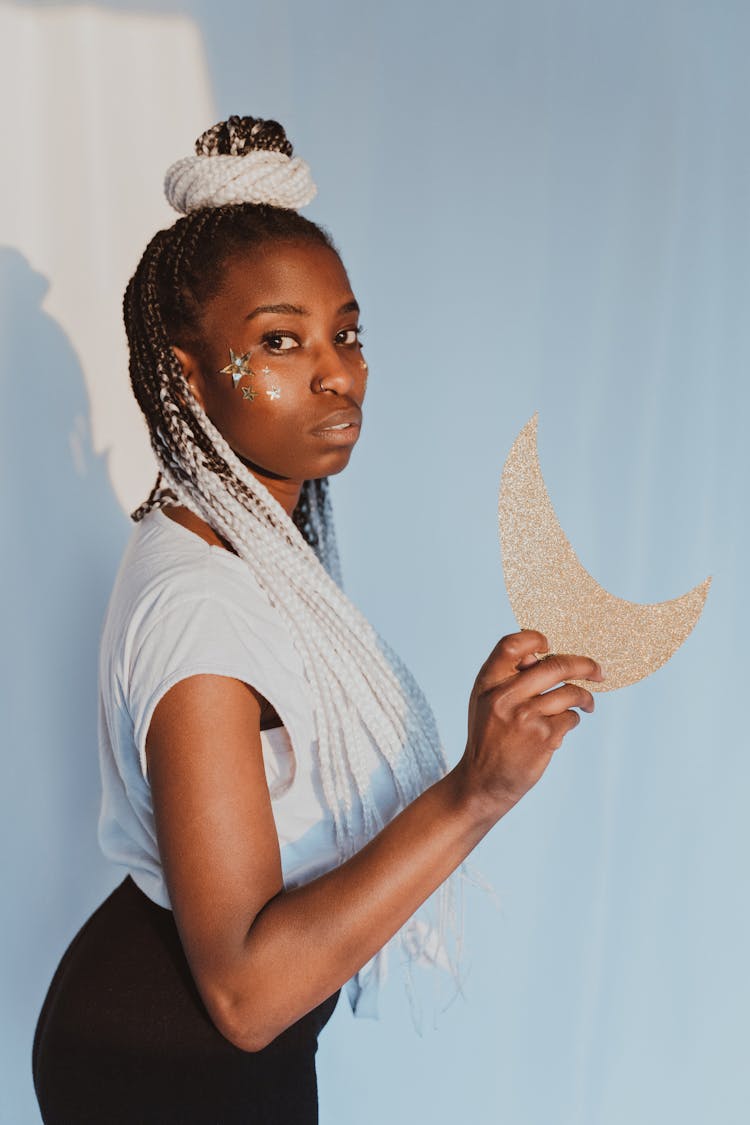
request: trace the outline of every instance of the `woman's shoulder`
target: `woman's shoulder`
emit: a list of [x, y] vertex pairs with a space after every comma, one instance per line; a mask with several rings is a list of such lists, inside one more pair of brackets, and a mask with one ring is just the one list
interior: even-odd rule
[[113, 699], [123, 705], [133, 717], [137, 731], [142, 732], [157, 693], [180, 677], [204, 671], [240, 678], [255, 687], [282, 715], [283, 701], [291, 698], [292, 715], [287, 724], [308, 730], [307, 718], [294, 718], [298, 711], [306, 716], [310, 703], [301, 659], [285, 621], [244, 560], [225, 549], [210, 545], [154, 508], [134, 528], [114, 584], [101, 635], [99, 667], [101, 691], [108, 707]]
[[283, 618], [257, 582], [247, 562], [222, 547], [211, 545], [154, 508], [135, 525], [115, 580], [101, 636], [99, 663], [99, 686], [103, 717], [113, 740], [121, 739], [125, 747], [136, 747], [141, 770], [145, 778], [145, 741], [151, 717], [160, 698], [179, 680], [207, 673], [239, 679], [253, 687], [276, 710], [297, 746], [305, 746], [314, 736], [311, 701], [300, 656]]
[[194, 532], [176, 522], [159, 509], [152, 509], [134, 527], [120, 564], [111, 593], [104, 624], [104, 637], [112, 641], [115, 637], [151, 629], [179, 614], [187, 615], [207, 605], [230, 609], [245, 621], [249, 617], [268, 625], [275, 618], [268, 597], [247, 563], [223, 547], [210, 544]]

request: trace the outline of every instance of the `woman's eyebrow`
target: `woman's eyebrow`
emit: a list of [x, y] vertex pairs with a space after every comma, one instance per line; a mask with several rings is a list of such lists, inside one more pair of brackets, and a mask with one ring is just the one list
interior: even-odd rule
[[343, 315], [351, 312], [358, 313], [360, 312], [360, 308], [356, 300], [351, 300], [340, 307], [336, 315]]
[[281, 303], [279, 304], [274, 304], [257, 306], [246, 318], [247, 321], [262, 313], [288, 314], [297, 315], [310, 315], [307, 309], [287, 303]]
[[[287, 303], [278, 303], [280, 304], [259, 305], [246, 318], [248, 321], [260, 314], [267, 313], [289, 315], [298, 315], [305, 316], [309, 315], [309, 310], [302, 307]], [[356, 300], [352, 300], [341, 306], [337, 311], [337, 316], [352, 312], [359, 313], [360, 309]]]

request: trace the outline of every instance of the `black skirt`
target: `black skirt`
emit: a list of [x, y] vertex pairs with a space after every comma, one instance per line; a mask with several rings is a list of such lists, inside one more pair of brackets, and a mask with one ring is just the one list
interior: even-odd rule
[[318, 1125], [318, 1110], [315, 1059], [318, 1035], [334, 1011], [340, 989], [258, 1052], [244, 1052], [225, 1039], [211, 1021], [192, 978], [171, 911], [154, 904], [128, 875], [84, 924], [67, 949], [52, 980], [35, 1031], [32, 1065], [36, 1093], [45, 1125], [297, 1125]]

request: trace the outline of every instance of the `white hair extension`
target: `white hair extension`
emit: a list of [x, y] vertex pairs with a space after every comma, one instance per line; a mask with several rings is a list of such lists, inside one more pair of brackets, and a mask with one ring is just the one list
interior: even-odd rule
[[164, 187], [166, 197], [175, 210], [185, 214], [203, 207], [245, 202], [266, 203], [283, 208], [296, 209], [309, 203], [315, 196], [317, 190], [306, 162], [298, 157], [291, 158], [283, 153], [264, 150], [248, 151], [240, 156], [223, 154], [193, 155], [181, 159], [171, 165], [165, 176]]
[[[210, 524], [252, 568], [255, 577], [283, 619], [301, 655], [313, 698], [321, 781], [333, 817], [337, 844], [343, 861], [362, 846], [354, 831], [354, 803], [358, 800], [368, 840], [384, 826], [368, 792], [368, 778], [362, 752], [364, 739], [370, 736], [391, 769], [402, 808], [446, 773], [447, 763], [432, 712], [422, 692], [405, 666], [341, 589], [337, 581], [340, 571], [328, 498], [322, 509], [315, 489], [308, 489], [310, 516], [319, 554], [309, 545], [285, 510], [240, 460], [194, 398], [177, 361], [172, 370], [160, 370], [160, 398], [171, 433], [153, 443], [167, 485], [180, 502]], [[455, 911], [455, 876], [470, 877], [465, 864], [437, 890], [437, 922], [419, 928], [412, 925], [402, 928], [400, 938], [407, 965], [416, 955], [433, 959], [430, 950], [437, 935], [456, 980], [463, 935]], [[230, 475], [226, 481], [208, 466], [183, 415], [181, 405], [188, 408]], [[453, 961], [445, 940], [452, 924], [458, 957]], [[173, 450], [185, 451], [184, 462]], [[413, 1005], [411, 982], [406, 985]]]
[[310, 524], [318, 546], [317, 552], [321, 562], [336, 584], [342, 587], [342, 576], [335, 535], [333, 531], [333, 523], [332, 508], [327, 489], [324, 494], [322, 504], [319, 490], [313, 486], [308, 492]]

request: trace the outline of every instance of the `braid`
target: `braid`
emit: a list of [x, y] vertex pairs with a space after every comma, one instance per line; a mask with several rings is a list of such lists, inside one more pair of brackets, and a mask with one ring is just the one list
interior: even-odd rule
[[[221, 267], [232, 253], [276, 241], [312, 241], [336, 250], [328, 233], [293, 210], [263, 204], [243, 203], [195, 209], [153, 237], [125, 291], [123, 309], [130, 350], [130, 380], [148, 425], [151, 443], [160, 468], [149, 497], [130, 516], [137, 522], [150, 510], [176, 500], [200, 516], [249, 564], [300, 652], [313, 700], [322, 788], [333, 817], [337, 846], [343, 860], [358, 848], [356, 814], [361, 810], [367, 839], [384, 826], [370, 794], [366, 749], [369, 739], [390, 766], [401, 808], [446, 772], [447, 765], [431, 709], [409, 672], [342, 591], [327, 479], [305, 481], [292, 518], [241, 461], [192, 395], [170, 341], [201, 347], [201, 306], [217, 290]], [[253, 118], [231, 118], [204, 133], [195, 146], [201, 153], [241, 153], [259, 133], [285, 153], [276, 122], [266, 122], [262, 130]], [[439, 935], [453, 916], [453, 879], [440, 888]], [[413, 956], [415, 939], [413, 929], [408, 939]]]

